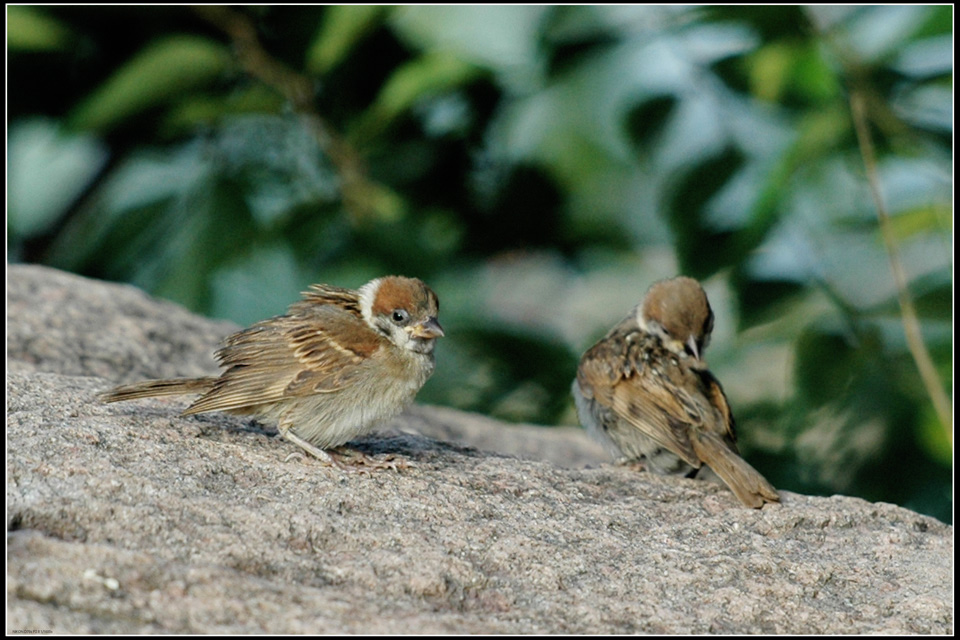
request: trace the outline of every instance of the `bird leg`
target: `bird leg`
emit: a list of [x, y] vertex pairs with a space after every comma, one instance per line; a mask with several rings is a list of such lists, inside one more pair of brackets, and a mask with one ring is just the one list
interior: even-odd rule
[[[358, 451], [342, 447], [325, 450], [318, 447], [295, 435], [289, 429], [283, 431], [284, 437], [315, 457], [326, 465], [335, 467], [345, 472], [352, 473], [368, 473], [375, 469], [392, 469], [397, 471], [412, 467], [409, 463], [392, 455], [388, 455], [384, 460], [378, 460]], [[288, 461], [294, 454], [287, 457]]]
[[642, 458], [633, 458], [621, 457], [614, 462], [618, 466], [622, 466], [637, 472], [643, 472], [649, 470], [646, 460]]

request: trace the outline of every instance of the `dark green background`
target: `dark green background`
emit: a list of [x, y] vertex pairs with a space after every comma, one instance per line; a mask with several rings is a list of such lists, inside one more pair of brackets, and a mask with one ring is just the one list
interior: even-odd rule
[[[130, 282], [208, 315], [249, 323], [280, 312], [312, 281], [354, 287], [387, 272], [421, 277], [439, 293], [445, 337], [438, 350], [438, 370], [418, 399], [545, 425], [577, 423], [568, 391], [580, 354], [637, 303], [650, 282], [682, 272], [703, 280], [717, 315], [717, 328], [707, 358], [730, 395], [746, 457], [779, 488], [806, 493], [842, 493], [893, 502], [952, 522], [952, 425], [940, 423], [906, 346], [896, 291], [851, 118], [850, 93], [863, 95], [883, 193], [929, 349], [944, 387], [952, 391], [952, 7], [242, 7], [215, 17], [187, 7], [35, 7], [8, 6], [8, 254], [11, 261], [38, 262], [100, 278]], [[244, 65], [245, 44], [224, 29], [224, 16], [249, 29], [266, 54], [259, 69], [286, 69], [291, 85]], [[301, 100], [291, 104], [291, 86], [301, 87]]]

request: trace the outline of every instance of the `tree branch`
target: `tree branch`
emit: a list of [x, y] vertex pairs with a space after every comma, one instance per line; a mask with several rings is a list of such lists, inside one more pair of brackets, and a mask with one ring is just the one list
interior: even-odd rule
[[907, 344], [940, 420], [952, 441], [952, 410], [950, 401], [923, 340], [920, 325], [909, 289], [905, 272], [900, 257], [896, 238], [882, 196], [872, 140], [867, 122], [864, 98], [860, 89], [853, 87], [850, 96], [850, 103], [855, 129], [871, 192], [875, 205], [881, 234], [884, 240], [897, 290]]
[[195, 13], [227, 35], [232, 42], [237, 59], [246, 73], [280, 93], [293, 107], [295, 111], [305, 117], [319, 144], [333, 164], [341, 181], [340, 189], [345, 208], [352, 214], [355, 220], [361, 220], [373, 214], [388, 215], [394, 211], [385, 210], [388, 205], [397, 203], [397, 197], [390, 198], [389, 189], [368, 179], [361, 155], [315, 110], [311, 79], [295, 71], [273, 57], [263, 48], [251, 19], [242, 13], [225, 6], [204, 5], [192, 7]]

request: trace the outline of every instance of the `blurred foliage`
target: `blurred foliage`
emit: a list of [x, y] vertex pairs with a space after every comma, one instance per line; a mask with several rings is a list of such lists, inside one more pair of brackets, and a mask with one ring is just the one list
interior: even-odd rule
[[435, 6], [327, 6], [212, 8], [177, 6], [8, 6], [8, 256], [15, 261], [40, 262], [94, 277], [127, 281], [204, 313], [245, 324], [280, 312], [312, 281], [354, 287], [387, 272], [421, 276], [439, 293], [446, 335], [438, 351], [438, 370], [419, 398], [523, 422], [575, 424], [568, 391], [580, 353], [635, 305], [651, 281], [683, 272], [704, 280], [719, 320], [708, 359], [732, 399], [746, 456], [779, 488], [808, 493], [843, 493], [898, 503], [948, 521], [952, 519], [952, 426], [939, 420], [906, 345], [897, 296], [850, 115], [850, 92], [864, 95], [885, 200], [919, 312], [922, 334], [945, 388], [952, 391], [952, 6], [867, 7]]

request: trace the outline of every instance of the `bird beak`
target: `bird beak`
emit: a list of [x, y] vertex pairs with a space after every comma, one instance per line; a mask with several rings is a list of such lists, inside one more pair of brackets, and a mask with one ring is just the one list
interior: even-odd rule
[[405, 328], [410, 334], [410, 335], [417, 338], [428, 339], [443, 337], [445, 334], [436, 317], [430, 317], [425, 321]]
[[695, 337], [691, 335], [687, 341], [686, 346], [690, 353], [692, 353], [696, 360], [700, 360], [701, 359], [698, 346]]

